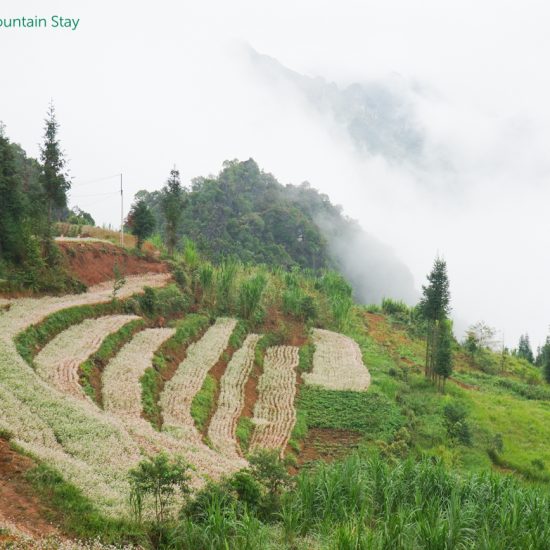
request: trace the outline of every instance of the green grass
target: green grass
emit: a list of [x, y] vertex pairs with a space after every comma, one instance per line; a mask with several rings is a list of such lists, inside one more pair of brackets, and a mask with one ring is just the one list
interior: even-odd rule
[[[470, 406], [472, 419], [479, 427], [485, 435], [486, 441], [495, 434], [501, 434], [505, 446], [499, 457], [511, 468], [531, 478], [537, 471], [533, 469], [533, 460], [540, 460], [546, 465], [545, 469], [547, 478], [550, 470], [550, 403], [528, 400], [504, 394], [485, 391], [469, 392], [468, 401]], [[481, 440], [481, 444], [488, 446], [489, 442]]]
[[242, 451], [245, 455], [248, 451], [251, 437], [253, 432], [254, 426], [251, 419], [247, 417], [240, 417], [237, 424], [236, 431], [236, 437]]
[[60, 524], [64, 532], [76, 538], [83, 539], [93, 539], [98, 538], [104, 543], [121, 545], [128, 544], [136, 544], [144, 541], [144, 532], [142, 528], [134, 523], [126, 520], [107, 517], [100, 513], [96, 508], [82, 493], [78, 488], [67, 482], [53, 469], [45, 465], [40, 465], [26, 473], [26, 477], [38, 495], [49, 507], [55, 510], [51, 520]]
[[118, 301], [112, 301], [102, 304], [77, 306], [59, 311], [45, 318], [41, 323], [30, 326], [19, 334], [15, 339], [17, 350], [22, 357], [31, 365], [34, 357], [50, 340], [63, 331], [68, 329], [73, 325], [78, 324], [87, 319], [112, 314], [124, 312], [124, 302]]
[[550, 401], [550, 386], [536, 385], [531, 385], [522, 383], [507, 379], [502, 378], [497, 380], [496, 384], [501, 387], [507, 389], [520, 396], [532, 400], [537, 400]]
[[[195, 314], [190, 314], [183, 318], [172, 323], [176, 329], [174, 336], [167, 340], [160, 349], [155, 352], [153, 359], [153, 366], [146, 369], [140, 380], [142, 395], [142, 408], [145, 418], [150, 421], [155, 429], [160, 429], [162, 424], [162, 416], [159, 401], [160, 394], [164, 385], [164, 380], [162, 374], [168, 366], [168, 362], [173, 362], [177, 356], [191, 344], [209, 325], [209, 318], [203, 315]], [[177, 364], [172, 366], [177, 367]]]
[[215, 399], [217, 392], [218, 384], [216, 380], [212, 375], [208, 374], [205, 379], [201, 388], [193, 398], [191, 406], [191, 415], [195, 422], [197, 428], [201, 433], [205, 430], [208, 420], [213, 412], [216, 405]]
[[308, 427], [340, 429], [359, 432], [371, 439], [386, 438], [403, 425], [404, 420], [401, 415], [398, 407], [383, 395], [378, 393], [370, 392], [336, 391], [314, 387], [302, 386], [298, 401], [298, 409], [305, 417], [305, 421]]
[[160, 429], [162, 422], [161, 409], [158, 400], [158, 389], [162, 382], [162, 378], [158, 371], [151, 367], [146, 369], [140, 379], [141, 390], [142, 409], [145, 416], [153, 425], [156, 429]]
[[239, 320], [229, 339], [229, 346], [234, 349], [237, 349], [241, 347], [249, 331], [248, 328], [247, 323], [241, 320]]
[[171, 352], [175, 352], [179, 348], [188, 346], [196, 337], [199, 333], [203, 331], [209, 326], [210, 320], [206, 315], [196, 314], [190, 314], [174, 323], [174, 327], [176, 331], [173, 337], [168, 340], [161, 348], [163, 354], [169, 357]]
[[301, 373], [307, 373], [311, 371], [313, 367], [313, 356], [315, 349], [315, 345], [312, 343], [308, 343], [300, 347], [299, 354], [299, 360], [298, 371]]

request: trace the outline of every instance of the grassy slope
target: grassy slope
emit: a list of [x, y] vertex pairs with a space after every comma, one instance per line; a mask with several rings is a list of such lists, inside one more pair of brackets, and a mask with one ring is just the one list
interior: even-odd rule
[[[470, 470], [492, 467], [488, 452], [497, 436], [502, 436], [503, 448], [498, 455], [498, 464], [532, 479], [546, 480], [550, 461], [550, 401], [523, 398], [518, 392], [500, 385], [499, 381], [506, 379], [516, 389], [536, 388], [538, 393], [545, 396], [544, 385], [530, 386], [524, 383], [525, 378], [537, 379], [536, 373], [525, 372], [529, 367], [510, 357], [506, 372], [491, 374], [481, 373], [477, 364], [459, 351], [455, 351], [455, 373], [447, 385], [444, 395], [438, 392], [424, 379], [422, 372], [424, 345], [420, 338], [411, 336], [406, 327], [384, 315], [361, 312], [356, 318], [350, 331], [360, 344], [365, 361], [372, 375], [372, 390], [379, 391], [401, 405], [401, 411], [408, 419], [413, 448], [420, 452], [429, 452], [440, 456], [451, 465]], [[444, 421], [443, 408], [449, 402], [461, 402], [468, 410], [468, 420], [473, 432], [472, 446], [466, 446], [454, 443], [448, 437]]]

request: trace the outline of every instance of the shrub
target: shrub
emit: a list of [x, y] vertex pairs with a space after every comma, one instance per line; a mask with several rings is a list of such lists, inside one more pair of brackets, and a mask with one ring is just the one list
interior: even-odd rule
[[152, 498], [156, 524], [164, 522], [166, 518], [166, 507], [177, 492], [185, 496], [190, 492], [189, 483], [190, 477], [188, 473], [190, 467], [182, 458], [170, 459], [166, 453], [160, 453], [153, 458], [141, 461], [137, 467], [130, 470], [128, 475], [131, 489], [130, 498], [137, 520], [141, 522], [143, 509], [147, 498]]
[[155, 289], [149, 287], [145, 287], [144, 294], [137, 298], [141, 309], [144, 314], [150, 317], [161, 316], [166, 317], [185, 312], [189, 306], [189, 299], [179, 289], [176, 285], [170, 285], [166, 287]]
[[444, 407], [444, 417], [448, 435], [450, 439], [457, 441], [462, 444], [467, 445], [471, 445], [472, 441], [471, 429], [467, 421], [467, 411], [463, 405], [457, 402], [451, 402]]
[[395, 300], [388, 298], [384, 298], [382, 301], [381, 308], [384, 313], [391, 315], [400, 314], [404, 316], [409, 316], [410, 308], [402, 301]]

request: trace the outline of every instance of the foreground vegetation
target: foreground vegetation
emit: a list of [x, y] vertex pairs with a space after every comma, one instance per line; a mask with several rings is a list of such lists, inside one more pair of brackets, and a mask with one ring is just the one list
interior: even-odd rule
[[[251, 457], [251, 467], [216, 483], [211, 483], [193, 496], [189, 496], [181, 509], [167, 513], [172, 494], [162, 482], [153, 489], [149, 482], [157, 478], [179, 483], [187, 494], [185, 465], [156, 460], [142, 465], [133, 475], [141, 495], [140, 512], [132, 523], [104, 520], [84, 498], [55, 474], [42, 467], [28, 475], [38, 490], [57, 504], [68, 532], [85, 537], [102, 536], [103, 540], [118, 544], [131, 543], [153, 548], [210, 549], [303, 548], [336, 549], [431, 548], [435, 549], [478, 548], [545, 549], [550, 538], [550, 527], [547, 522], [550, 506], [547, 490], [522, 485], [511, 477], [488, 473], [460, 475], [449, 471], [442, 461], [429, 458], [390, 462], [373, 454], [355, 454], [340, 462], [318, 466], [291, 479], [275, 456], [265, 453]], [[164, 511], [149, 522], [138, 519], [144, 508], [154, 507], [156, 503]]]

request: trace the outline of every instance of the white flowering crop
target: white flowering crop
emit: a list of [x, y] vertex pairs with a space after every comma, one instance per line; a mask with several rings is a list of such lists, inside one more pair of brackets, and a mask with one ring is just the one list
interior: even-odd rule
[[218, 361], [221, 355], [228, 345], [230, 337], [237, 323], [235, 319], [225, 318], [218, 318], [215, 324], [208, 329], [199, 341], [190, 345], [185, 359], [178, 367], [176, 372], [172, 379], [166, 383], [160, 398], [160, 402], [164, 423], [164, 428], [170, 431], [197, 443], [201, 442], [201, 437], [195, 426], [191, 413], [191, 406], [193, 398], [201, 388], [205, 378], [209, 371]]
[[293, 346], [275, 346], [267, 349], [264, 361], [264, 369], [258, 384], [258, 399], [254, 408], [254, 415], [252, 420], [255, 426], [251, 441], [251, 451], [258, 448], [279, 449], [283, 453], [296, 420], [296, 413], [294, 405], [294, 399], [296, 391], [296, 369], [299, 361], [298, 348]]
[[313, 329], [313, 338], [315, 346], [315, 351], [313, 357], [313, 366], [312, 373], [303, 373], [303, 379], [306, 384], [319, 386], [332, 390], [343, 390], [366, 391], [370, 384], [370, 374], [363, 362], [360, 349], [354, 340], [342, 334], [320, 329]]
[[239, 456], [238, 445], [236, 439], [236, 427], [238, 419], [244, 406], [244, 397], [245, 385], [253, 366], [255, 348], [260, 336], [255, 334], [249, 334], [245, 340], [242, 347], [234, 353], [221, 379], [219, 396], [216, 411], [212, 417], [208, 431], [208, 437], [215, 449], [227, 456]]
[[147, 368], [151, 367], [154, 353], [165, 341], [174, 335], [176, 329], [162, 328], [144, 330], [135, 335], [131, 341], [127, 343], [107, 365], [102, 375], [102, 389], [103, 403], [105, 410], [112, 412], [120, 416], [140, 417], [142, 412], [141, 396], [142, 392], [140, 380]]
[[119, 330], [122, 326], [140, 317], [132, 315], [114, 315], [92, 319], [88, 319], [79, 324], [73, 326], [59, 334], [45, 346], [37, 355], [34, 360], [37, 372], [47, 382], [64, 393], [68, 393], [76, 397], [85, 398], [79, 379], [78, 368], [83, 362], [100, 348], [102, 342], [106, 336]]

